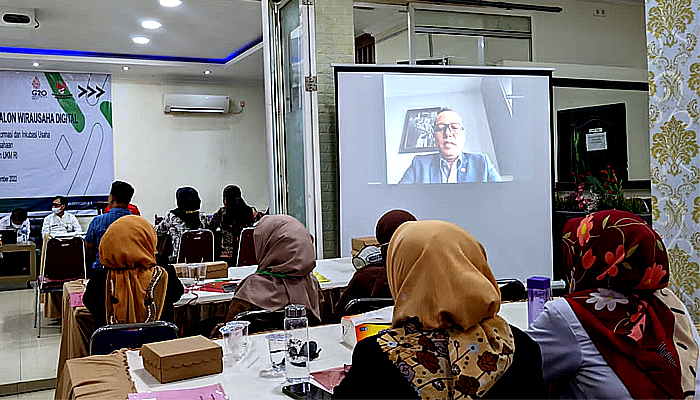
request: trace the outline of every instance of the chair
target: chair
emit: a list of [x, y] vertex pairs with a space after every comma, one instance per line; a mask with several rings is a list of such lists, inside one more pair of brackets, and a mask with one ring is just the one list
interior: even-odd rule
[[257, 265], [253, 237], [254, 228], [250, 227], [242, 230], [240, 235], [236, 266], [241, 267], [239, 266]]
[[501, 301], [518, 301], [526, 299], [526, 292], [525, 287], [522, 282], [516, 279], [510, 278], [503, 279], [498, 279], [497, 284], [499, 285], [499, 289], [501, 293]]
[[214, 261], [214, 237], [212, 231], [205, 229], [185, 231], [180, 240], [178, 252], [177, 263], [188, 263], [210, 262]]
[[284, 323], [285, 311], [283, 309], [277, 311], [259, 310], [242, 312], [236, 315], [233, 320], [236, 321], [249, 321], [248, 332], [250, 334], [267, 331], [278, 330], [284, 330]]
[[154, 322], [115, 325], [107, 325], [99, 328], [91, 335], [89, 349], [91, 355], [103, 355], [110, 354], [114, 351], [124, 348], [132, 349], [140, 347], [145, 344], [162, 341], [170, 340], [178, 338], [178, 328], [173, 323], [162, 321], [152, 321]]
[[79, 237], [61, 238], [47, 236], [41, 256], [40, 271], [36, 285], [35, 312], [35, 328], [38, 328], [38, 338], [41, 334], [40, 296], [43, 294], [63, 291], [63, 283], [78, 279], [83, 279], [86, 277], [85, 246], [83, 239]]
[[376, 310], [394, 305], [394, 300], [391, 298], [360, 298], [349, 301], [342, 313], [342, 316], [356, 315]]

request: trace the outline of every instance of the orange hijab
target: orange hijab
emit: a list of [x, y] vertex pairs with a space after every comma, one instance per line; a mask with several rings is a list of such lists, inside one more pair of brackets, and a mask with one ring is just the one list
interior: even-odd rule
[[100, 261], [108, 271], [107, 278], [106, 315], [108, 324], [119, 324], [148, 322], [158, 320], [161, 314], [167, 286], [167, 275], [164, 269], [156, 265], [155, 258], [157, 238], [154, 228], [141, 216], [129, 215], [120, 218], [110, 225], [101, 240], [99, 248]]
[[487, 262], [484, 248], [472, 235], [456, 225], [442, 221], [404, 222], [392, 236], [388, 249], [387, 274], [390, 289], [395, 302], [392, 329], [378, 336], [377, 343], [422, 398], [427, 399], [450, 398], [454, 399], [482, 397], [512, 364], [515, 345], [510, 327], [507, 322], [497, 315], [500, 307], [500, 291]]

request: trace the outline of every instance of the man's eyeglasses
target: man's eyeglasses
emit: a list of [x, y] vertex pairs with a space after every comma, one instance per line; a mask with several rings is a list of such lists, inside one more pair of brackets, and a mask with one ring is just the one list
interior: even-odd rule
[[464, 132], [464, 128], [461, 124], [457, 123], [453, 123], [451, 124], [436, 124], [434, 130], [436, 134], [440, 134], [444, 135], [447, 131], [449, 129], [452, 133], [457, 134], [463, 133]]
[[52, 203], [52, 206], [55, 207], [60, 207], [63, 205], [60, 203]]

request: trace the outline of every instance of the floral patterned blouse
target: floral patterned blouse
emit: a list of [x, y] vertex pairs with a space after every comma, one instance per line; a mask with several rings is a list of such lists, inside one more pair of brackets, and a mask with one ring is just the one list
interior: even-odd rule
[[218, 236], [217, 231], [220, 235], [221, 239], [221, 250], [220, 257], [233, 258], [237, 257], [238, 246], [240, 234], [243, 229], [247, 227], [251, 227], [253, 224], [254, 217], [252, 208], [250, 210], [250, 214], [247, 218], [235, 219], [231, 225], [226, 225], [225, 222], [227, 210], [223, 207], [222, 207], [214, 213], [208, 226], [210, 230]]
[[[176, 216], [172, 212], [168, 212], [164, 219], [156, 226], [156, 231], [158, 235], [168, 235], [171, 237], [173, 249], [172, 253], [168, 258], [170, 263], [176, 263], [179, 249], [180, 241], [183, 233], [189, 230], [182, 219]], [[206, 214], [200, 212], [199, 216], [201, 228], [205, 228], [207, 225], [207, 221]]]

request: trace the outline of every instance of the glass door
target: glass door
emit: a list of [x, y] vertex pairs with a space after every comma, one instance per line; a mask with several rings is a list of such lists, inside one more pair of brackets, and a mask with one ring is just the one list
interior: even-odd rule
[[315, 89], [315, 55], [313, 29], [313, 5], [305, 4], [309, 0], [289, 0], [279, 3], [263, 1], [263, 15], [267, 22], [263, 27], [266, 70], [265, 79], [268, 114], [268, 141], [272, 143], [270, 164], [274, 167], [271, 196], [275, 211], [293, 216], [305, 224], [314, 237], [318, 255], [322, 254], [320, 191], [320, 169], [318, 140], [317, 101]]

